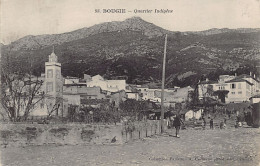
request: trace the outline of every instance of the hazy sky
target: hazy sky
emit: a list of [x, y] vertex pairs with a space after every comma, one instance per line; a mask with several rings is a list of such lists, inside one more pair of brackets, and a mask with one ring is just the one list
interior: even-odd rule
[[[1, 20], [0, 32], [1, 42], [6, 44], [27, 35], [53, 34], [67, 32], [81, 28], [91, 26], [102, 22], [115, 21], [120, 21], [133, 16], [139, 16], [145, 20], [166, 29], [176, 31], [193, 31], [204, 30], [212, 28], [260, 28], [260, 0], [1, 0]], [[152, 13], [150, 14], [144, 14], [134, 13], [135, 9], [143, 10], [148, 9], [166, 9], [173, 10], [173, 13], [165, 14]], [[125, 9], [132, 12], [112, 14], [102, 13], [95, 13], [95, 9], [115, 9], [113, 8]]]

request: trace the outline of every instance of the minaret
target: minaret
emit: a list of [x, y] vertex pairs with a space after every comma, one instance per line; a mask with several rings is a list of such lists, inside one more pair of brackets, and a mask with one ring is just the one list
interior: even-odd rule
[[47, 108], [49, 111], [55, 106], [59, 105], [59, 111], [56, 111], [56, 115], [58, 115], [60, 110], [61, 112], [62, 110], [62, 84], [61, 67], [61, 63], [58, 63], [58, 59], [55, 53], [54, 52], [54, 46], [51, 55], [49, 55], [48, 59], [50, 60], [47, 62], [45, 62], [45, 88], [46, 100], [46, 104], [48, 104], [48, 108]]

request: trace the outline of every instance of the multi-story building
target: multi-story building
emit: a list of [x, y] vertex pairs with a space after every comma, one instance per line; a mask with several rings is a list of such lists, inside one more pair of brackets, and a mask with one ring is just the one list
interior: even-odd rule
[[258, 81], [255, 74], [253, 76], [251, 72], [250, 71], [250, 75], [243, 74], [237, 77], [238, 78], [240, 78], [246, 80], [252, 84], [251, 90], [250, 94], [251, 92], [251, 96], [253, 96], [259, 93], [260, 87], [259, 79]]
[[216, 99], [219, 97], [217, 97], [215, 92], [226, 92], [225, 97], [225, 102], [228, 103], [232, 102], [236, 102], [236, 103], [249, 101], [250, 97], [251, 97], [259, 92], [259, 82], [256, 78], [255, 76], [243, 74], [243, 75], [238, 76], [220, 75], [218, 81], [211, 81], [207, 79], [205, 80], [207, 81], [203, 81], [198, 85], [198, 89], [199, 99], [201, 99], [205, 97], [211, 97]]
[[234, 102], [242, 102], [249, 101], [249, 99], [252, 95], [251, 91], [253, 84], [248, 81], [244, 79], [238, 78], [236, 78], [229, 81], [225, 82], [224, 87], [226, 87], [225, 89], [229, 91], [229, 92], [226, 96], [226, 101], [227, 103]]

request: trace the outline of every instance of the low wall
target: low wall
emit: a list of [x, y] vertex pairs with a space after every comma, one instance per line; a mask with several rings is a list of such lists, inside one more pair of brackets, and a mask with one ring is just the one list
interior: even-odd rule
[[159, 121], [149, 121], [145, 122], [136, 122], [130, 125], [131, 124], [126, 125], [122, 124], [114, 125], [101, 125], [79, 124], [1, 124], [0, 133], [0, 144], [3, 146], [17, 146], [36, 145], [55, 144], [59, 145], [98, 144], [122, 144], [126, 142], [154, 135], [160, 133], [160, 128]]
[[76, 124], [47, 124], [49, 125], [43, 124], [1, 124], [1, 131], [0, 129], [1, 137], [1, 145], [8, 146], [14, 146], [35, 145], [54, 144], [67, 145], [90, 144], [108, 144], [112, 143], [117, 144], [122, 144], [123, 142], [121, 133], [121, 129], [122, 129], [121, 125], [98, 125]]
[[[123, 125], [122, 132], [122, 138], [124, 142], [127, 142], [143, 138], [152, 136], [153, 135], [160, 134], [161, 132], [160, 121], [158, 120], [149, 120], [151, 121], [141, 122], [135, 122], [137, 123], [127, 125]], [[165, 120], [164, 129], [164, 131], [167, 127], [166, 122]]]

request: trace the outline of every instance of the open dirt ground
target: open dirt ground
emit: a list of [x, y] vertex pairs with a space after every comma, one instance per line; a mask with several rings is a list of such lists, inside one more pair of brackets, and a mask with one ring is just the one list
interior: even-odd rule
[[78, 145], [74, 146], [65, 146], [51, 145], [41, 146], [13, 147], [1, 148], [1, 162], [3, 166], [55, 166], [67, 166], [112, 165], [150, 165], [154, 166], [161, 165], [205, 165], [250, 166], [258, 166], [260, 163], [260, 129], [252, 128], [245, 128], [230, 128], [222, 130], [218, 129], [210, 130], [211, 129], [201, 130], [188, 129], [179, 131], [181, 138], [174, 137], [174, 130], [168, 130], [166, 134], [156, 136], [139, 140], [122, 145], [88, 145], [82, 146]]

